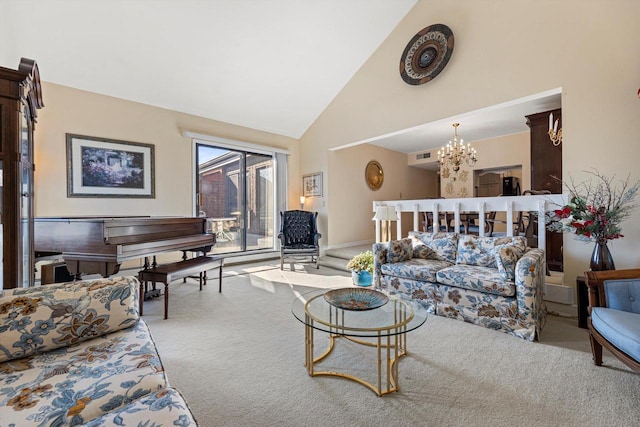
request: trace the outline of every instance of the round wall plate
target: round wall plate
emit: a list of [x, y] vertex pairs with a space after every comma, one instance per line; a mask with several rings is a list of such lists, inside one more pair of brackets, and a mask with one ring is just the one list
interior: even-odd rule
[[435, 78], [446, 66], [452, 54], [454, 45], [454, 37], [450, 28], [443, 24], [434, 24], [423, 29], [414, 36], [407, 45], [402, 55], [400, 62], [400, 72], [401, 76], [406, 83], [413, 85], [418, 85], [426, 83]]
[[370, 161], [367, 165], [365, 169], [365, 178], [366, 182], [370, 189], [375, 191], [379, 189], [382, 185], [384, 180], [384, 175], [383, 170], [380, 164], [376, 161]]

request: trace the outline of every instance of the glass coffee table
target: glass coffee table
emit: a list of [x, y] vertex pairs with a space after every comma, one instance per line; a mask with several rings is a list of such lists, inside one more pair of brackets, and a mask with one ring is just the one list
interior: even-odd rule
[[[310, 376], [334, 376], [348, 379], [364, 385], [380, 396], [399, 390], [398, 360], [407, 354], [407, 345], [406, 334], [424, 324], [427, 318], [427, 311], [422, 305], [408, 297], [368, 288], [352, 287], [335, 289], [318, 289], [302, 295], [294, 300], [291, 307], [293, 315], [305, 325], [305, 366]], [[334, 348], [336, 338], [343, 338], [364, 346], [375, 347], [377, 351], [377, 384], [372, 383], [352, 374], [332, 371], [320, 371], [315, 369], [315, 365], [327, 357]], [[314, 358], [314, 334], [316, 330], [329, 334], [329, 344], [326, 351]]]

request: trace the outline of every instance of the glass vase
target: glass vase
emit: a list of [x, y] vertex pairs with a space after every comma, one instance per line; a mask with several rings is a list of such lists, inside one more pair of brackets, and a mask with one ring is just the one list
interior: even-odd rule
[[608, 248], [606, 239], [599, 239], [594, 243], [596, 243], [591, 257], [590, 266], [591, 271], [615, 270], [615, 264], [611, 254]]

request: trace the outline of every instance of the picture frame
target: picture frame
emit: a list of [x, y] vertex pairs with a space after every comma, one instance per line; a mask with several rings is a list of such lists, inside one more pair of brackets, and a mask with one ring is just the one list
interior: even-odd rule
[[67, 133], [66, 138], [67, 168], [67, 197], [155, 198], [154, 157], [154, 145], [127, 141], [87, 136]]
[[303, 189], [303, 197], [323, 197], [323, 177], [322, 172], [315, 173], [303, 175], [303, 183], [302, 181]]

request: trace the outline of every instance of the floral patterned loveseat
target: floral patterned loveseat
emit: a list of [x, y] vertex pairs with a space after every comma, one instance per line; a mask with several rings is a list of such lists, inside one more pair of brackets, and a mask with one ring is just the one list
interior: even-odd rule
[[482, 237], [449, 233], [429, 233], [412, 231], [407, 238], [391, 242], [374, 244], [374, 283], [377, 287], [408, 294], [415, 299], [421, 300], [430, 312], [443, 316], [454, 318], [511, 334], [532, 341], [536, 339], [545, 322], [546, 310], [542, 299], [545, 269], [544, 250], [526, 247], [526, 237]]
[[197, 426], [185, 401], [177, 391], [169, 386], [164, 370], [147, 326], [138, 316], [138, 280], [134, 277], [90, 280], [28, 288], [0, 291], [0, 424], [4, 427], [89, 425], [94, 426], [129, 425], [138, 426]]

